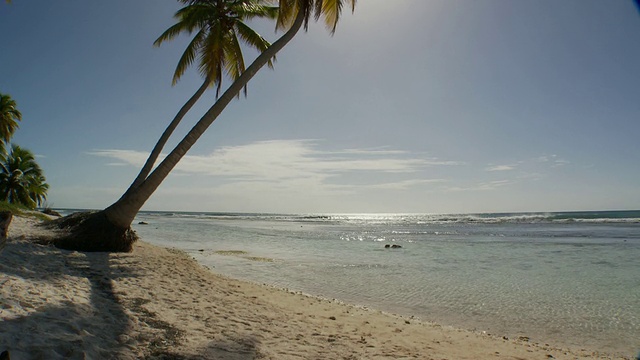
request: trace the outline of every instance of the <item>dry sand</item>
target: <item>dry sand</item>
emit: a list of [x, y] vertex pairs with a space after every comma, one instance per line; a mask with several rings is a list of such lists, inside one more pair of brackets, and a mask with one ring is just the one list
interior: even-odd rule
[[505, 339], [423, 322], [261, 285], [238, 281], [214, 274], [180, 251], [158, 247], [138, 241], [132, 254], [78, 253], [35, 244], [32, 240], [46, 235], [46, 231], [36, 226], [36, 220], [15, 218], [10, 227], [8, 244], [0, 254], [0, 351], [10, 350], [12, 360], [31, 359], [427, 359], [627, 359], [579, 349], [565, 350], [544, 344], [533, 344], [527, 338]]

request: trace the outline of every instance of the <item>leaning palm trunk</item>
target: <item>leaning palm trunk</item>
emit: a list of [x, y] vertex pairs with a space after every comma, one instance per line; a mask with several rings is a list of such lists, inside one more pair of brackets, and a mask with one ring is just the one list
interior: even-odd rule
[[185, 115], [199, 99], [211, 83], [208, 77], [196, 92], [183, 106], [169, 125], [165, 130], [154, 147], [142, 169], [132, 184], [123, 196], [129, 193], [135, 189], [147, 178], [166, 143]]
[[136, 238], [135, 233], [131, 231], [130, 226], [138, 212], [175, 166], [228, 105], [264, 65], [268, 63], [283, 47], [289, 43], [300, 29], [305, 19], [305, 12], [301, 9], [298, 13], [290, 29], [280, 38], [259, 55], [240, 77], [234, 82], [196, 124], [183, 139], [146, 179], [137, 186], [126, 193], [116, 202], [104, 210], [99, 212], [79, 215], [61, 219], [53, 223], [56, 227], [68, 229], [68, 235], [55, 241], [56, 246], [68, 249], [87, 251], [110, 251], [127, 252], [132, 250], [132, 245]]

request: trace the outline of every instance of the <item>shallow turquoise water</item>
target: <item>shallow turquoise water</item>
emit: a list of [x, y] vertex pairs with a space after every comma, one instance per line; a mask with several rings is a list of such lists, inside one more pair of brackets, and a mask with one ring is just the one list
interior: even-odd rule
[[[230, 276], [305, 292], [462, 328], [509, 336], [525, 335], [535, 342], [582, 347], [633, 356], [640, 347], [640, 213], [630, 211], [628, 215], [599, 215], [511, 214], [433, 216], [429, 215], [349, 215], [333, 216], [141, 213], [137, 219], [150, 224], [134, 226], [143, 239], [152, 243], [184, 249], [202, 263]], [[243, 250], [247, 255], [228, 256], [217, 254], [221, 250]], [[402, 249], [385, 249], [384, 244], [399, 244]], [[273, 262], [251, 260], [247, 257], [271, 258]]]

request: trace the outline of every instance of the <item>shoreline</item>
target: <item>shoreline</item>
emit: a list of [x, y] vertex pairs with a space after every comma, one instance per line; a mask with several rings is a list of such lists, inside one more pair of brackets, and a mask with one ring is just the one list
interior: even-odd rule
[[425, 359], [632, 359], [631, 355], [613, 355], [585, 349], [559, 349], [552, 345], [531, 343], [525, 336], [515, 339], [505, 339], [417, 320], [359, 306], [227, 277], [200, 264], [185, 252], [138, 241], [130, 254], [78, 253], [35, 244], [32, 240], [44, 234], [45, 230], [34, 226], [38, 221], [16, 217], [9, 230], [9, 241], [0, 255], [0, 320], [0, 351], [10, 350], [13, 359], [44, 358], [88, 358], [149, 359], [165, 357], [183, 359], [384, 359], [404, 358]]

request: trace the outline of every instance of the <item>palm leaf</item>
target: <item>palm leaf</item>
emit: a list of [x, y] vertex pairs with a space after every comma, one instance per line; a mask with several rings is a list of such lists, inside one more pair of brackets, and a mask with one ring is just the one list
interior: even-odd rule
[[279, 8], [275, 6], [267, 6], [259, 4], [259, 1], [253, 1], [251, 2], [244, 2], [238, 6], [241, 8], [237, 11], [236, 11], [242, 20], [247, 20], [252, 19], [256, 17], [269, 19], [274, 20], [278, 18], [279, 12]]
[[199, 69], [203, 77], [207, 77], [212, 80], [212, 86], [216, 86], [216, 98], [220, 91], [222, 83], [222, 69], [224, 65], [224, 46], [225, 34], [220, 23], [216, 23], [211, 26], [205, 39], [203, 39], [200, 55], [200, 60]]
[[181, 32], [186, 31], [188, 32], [188, 30], [185, 25], [185, 24], [180, 22], [173, 25], [164, 32], [154, 41], [153, 46], [159, 47], [162, 43], [166, 41], [171, 40], [180, 34]]
[[172, 85], [175, 85], [184, 73], [188, 67], [192, 64], [196, 57], [206, 34], [203, 30], [200, 30], [192, 40], [187, 47], [184, 52], [179, 61], [173, 76]]
[[335, 33], [336, 27], [342, 10], [343, 0], [325, 0], [321, 2], [321, 6], [316, 7], [316, 21], [322, 14], [325, 21], [325, 24], [332, 34]]
[[300, 0], [279, 0], [279, 9], [280, 9], [277, 21], [276, 29], [285, 30], [291, 27], [296, 16], [302, 7], [304, 3]]
[[[228, 40], [225, 44], [224, 55], [225, 53], [225, 69], [227, 73], [230, 77], [233, 82], [245, 71], [245, 65], [241, 48], [238, 40], [234, 33], [230, 30]], [[245, 96], [247, 95], [247, 85], [243, 89]]]
[[[260, 52], [264, 51], [272, 44], [263, 37], [243, 22], [240, 21], [236, 23], [236, 27], [237, 33], [243, 41], [252, 47]], [[274, 57], [268, 63], [269, 68], [273, 68], [273, 63], [277, 59]]]

